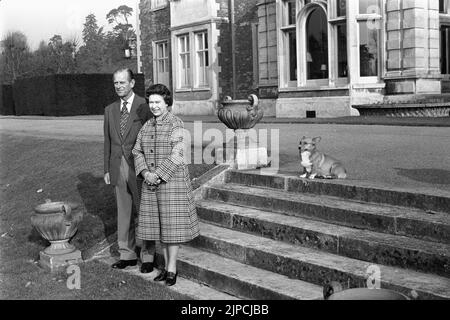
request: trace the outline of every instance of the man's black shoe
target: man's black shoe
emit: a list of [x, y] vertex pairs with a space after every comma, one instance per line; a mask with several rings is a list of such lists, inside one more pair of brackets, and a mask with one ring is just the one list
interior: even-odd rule
[[112, 264], [112, 268], [117, 269], [123, 269], [129, 266], [136, 266], [137, 264], [137, 259], [133, 259], [135, 260], [120, 260]]
[[152, 272], [154, 267], [153, 262], [146, 262], [142, 263], [140, 270], [141, 273], [148, 273]]

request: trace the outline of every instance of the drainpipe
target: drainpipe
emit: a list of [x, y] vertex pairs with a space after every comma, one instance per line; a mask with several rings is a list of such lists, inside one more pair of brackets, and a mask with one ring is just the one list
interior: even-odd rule
[[136, 1], [135, 4], [136, 8], [135, 13], [136, 11], [136, 45], [137, 63], [137, 73], [141, 73], [141, 41], [140, 22], [140, 10], [139, 1]]
[[234, 4], [234, 0], [229, 0], [229, 18], [230, 22], [231, 40], [231, 45], [232, 67], [232, 98], [236, 100], [236, 68], [235, 47], [235, 25]]

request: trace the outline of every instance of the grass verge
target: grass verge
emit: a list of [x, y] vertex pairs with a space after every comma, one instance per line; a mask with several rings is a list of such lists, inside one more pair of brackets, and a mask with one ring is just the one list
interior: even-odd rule
[[[0, 200], [2, 204], [0, 210], [0, 287], [0, 299], [185, 299], [186, 297], [129, 275], [113, 270], [108, 266], [95, 261], [82, 264], [83, 284], [81, 290], [68, 290], [66, 284], [67, 274], [58, 275], [50, 274], [36, 265], [40, 251], [49, 245], [31, 225], [30, 218], [34, 207], [48, 199], [55, 201], [71, 201], [79, 203], [85, 215], [77, 233], [71, 241], [82, 253], [100, 241], [114, 234], [116, 230], [116, 206], [112, 187], [103, 183], [103, 144], [98, 142], [69, 141], [10, 135], [2, 135], [0, 147]], [[191, 178], [197, 177], [213, 167], [211, 165], [190, 165]]]

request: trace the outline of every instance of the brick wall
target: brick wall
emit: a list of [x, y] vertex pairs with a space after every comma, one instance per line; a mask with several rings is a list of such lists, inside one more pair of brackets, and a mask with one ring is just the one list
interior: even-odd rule
[[[235, 0], [234, 4], [235, 36], [235, 55], [236, 77], [236, 88], [235, 99], [246, 98], [253, 88], [253, 79], [254, 75], [253, 68], [253, 48], [252, 23], [258, 22], [257, 9], [257, 0]], [[219, 101], [225, 96], [233, 96], [233, 68], [231, 34], [230, 23], [223, 22], [218, 24], [218, 28], [220, 32], [218, 46], [220, 47], [219, 60], [219, 64], [221, 71], [219, 74]], [[215, 0], [220, 4], [220, 8], [217, 14], [220, 17], [230, 19], [229, 4], [229, 0]]]
[[[235, 98], [239, 99], [247, 97], [249, 93], [255, 93], [253, 64], [254, 56], [258, 54], [253, 52], [253, 40], [252, 27], [252, 23], [258, 23], [258, 0], [235, 0], [234, 4], [235, 26], [235, 37], [236, 91]], [[146, 0], [140, 0], [141, 53], [142, 70], [145, 75], [146, 82], [146, 86], [153, 82], [154, 77], [153, 72], [153, 60], [152, 44], [154, 41], [170, 39], [170, 11], [169, 7], [156, 11], [152, 11], [150, 7], [150, 1]], [[220, 71], [218, 74], [218, 90], [219, 100], [222, 100], [226, 95], [233, 96], [233, 73], [231, 35], [231, 30], [229, 22], [230, 15], [229, 8], [229, 0], [215, 0], [218, 5], [217, 18], [223, 18], [222, 22], [218, 21], [215, 26], [219, 32], [219, 36], [217, 45], [218, 51], [218, 66]], [[175, 98], [183, 100], [191, 100], [194, 99], [187, 94], [181, 93], [177, 93]], [[195, 99], [208, 99], [209, 96], [196, 93]], [[172, 84], [172, 73], [171, 58], [170, 60], [170, 81]], [[170, 40], [169, 42], [169, 52], [170, 50]]]
[[[228, 22], [224, 21], [216, 24], [217, 28], [219, 31], [219, 36], [217, 45], [219, 50], [218, 57], [218, 65], [220, 69], [218, 83], [219, 88], [218, 91], [219, 101], [223, 100], [225, 96], [232, 96], [232, 78], [231, 34], [230, 26]], [[229, 0], [215, 0], [219, 5], [219, 9], [216, 15], [220, 18], [229, 19]]]
[[253, 41], [257, 40], [253, 39], [252, 30], [252, 23], [258, 23], [257, 6], [257, 0], [235, 0], [235, 35], [236, 45], [235, 49], [236, 69], [236, 98], [238, 99], [247, 98], [249, 93], [257, 93], [253, 88], [253, 78], [254, 74], [253, 67], [253, 61], [254, 57], [253, 48]]
[[[168, 40], [169, 57], [171, 56], [170, 29], [170, 11], [169, 6], [165, 7], [165, 8], [153, 11], [151, 9], [149, 0], [141, 0], [139, 5], [140, 9], [140, 17], [139, 15], [141, 32], [141, 53], [142, 71], [145, 76], [145, 86], [147, 87], [154, 82], [153, 67], [153, 58], [152, 43], [155, 41], [164, 40]], [[169, 71], [171, 69], [171, 59], [169, 58]], [[172, 76], [170, 71], [170, 82], [172, 84]], [[172, 90], [171, 86], [169, 89]]]

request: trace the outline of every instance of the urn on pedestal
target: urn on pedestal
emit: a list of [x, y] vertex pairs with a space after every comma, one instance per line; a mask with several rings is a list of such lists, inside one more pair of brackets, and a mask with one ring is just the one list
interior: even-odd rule
[[[256, 131], [253, 128], [262, 118], [264, 114], [263, 110], [259, 108], [259, 100], [256, 95], [250, 94], [247, 100], [233, 100], [228, 96], [222, 101], [217, 114], [220, 121], [226, 125], [230, 129], [234, 130], [234, 135], [233, 139], [225, 143], [225, 147], [216, 149], [216, 163], [221, 163], [223, 154], [229, 164], [234, 168], [240, 170], [254, 169], [256, 168], [268, 166], [267, 153], [267, 147], [258, 146]], [[219, 154], [221, 159], [217, 159]]]
[[39, 262], [41, 266], [54, 271], [71, 264], [82, 262], [81, 253], [77, 248], [68, 242], [74, 236], [83, 217], [82, 210], [77, 210], [79, 206], [75, 203], [63, 202], [53, 202], [49, 201], [34, 208], [34, 212], [31, 216], [31, 223], [41, 235], [52, 244], [41, 252]]
[[262, 118], [264, 114], [263, 110], [259, 108], [259, 101], [258, 97], [254, 94], [250, 94], [247, 100], [233, 100], [228, 96], [225, 97], [224, 101], [221, 102], [221, 106], [219, 106], [218, 115], [219, 120], [225, 124], [229, 128], [234, 130], [243, 129], [250, 129], [254, 127]]

